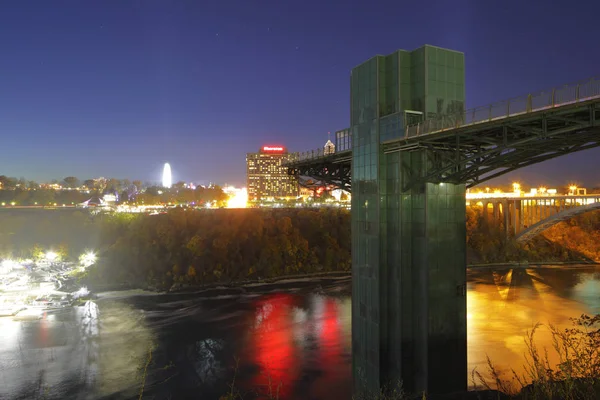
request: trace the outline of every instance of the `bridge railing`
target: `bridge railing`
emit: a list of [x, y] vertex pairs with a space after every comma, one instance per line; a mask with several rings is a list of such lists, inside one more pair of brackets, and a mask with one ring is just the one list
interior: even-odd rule
[[492, 121], [552, 108], [569, 104], [573, 104], [593, 99], [600, 98], [600, 78], [591, 78], [591, 79], [515, 98], [468, 110], [460, 113], [440, 116], [417, 124], [406, 127], [405, 137], [413, 137]]
[[[600, 78], [596, 77], [583, 81], [527, 95], [506, 100], [481, 107], [474, 108], [460, 113], [444, 115], [415, 124], [406, 127], [405, 138], [419, 136], [502, 119], [561, 106], [583, 102], [588, 100], [600, 98]], [[303, 152], [291, 153], [286, 163], [316, 159], [331, 155], [323, 148]]]
[[286, 164], [297, 162], [300, 161], [312, 160], [330, 156], [338, 155], [342, 153], [346, 153], [350, 150], [345, 150], [338, 152], [333, 151], [329, 150], [325, 150], [324, 148], [318, 148], [318, 149], [301, 152], [290, 153], [287, 160], [283, 163]]
[[318, 158], [326, 156], [324, 148], [318, 148], [318, 149], [301, 152], [290, 153], [286, 162], [288, 163], [300, 161], [311, 160]]

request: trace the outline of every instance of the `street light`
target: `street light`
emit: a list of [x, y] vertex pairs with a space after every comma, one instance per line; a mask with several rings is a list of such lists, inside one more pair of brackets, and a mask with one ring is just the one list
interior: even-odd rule
[[520, 188], [521, 188], [519, 183], [515, 182], [511, 185], [513, 186], [513, 190], [515, 193], [519, 193], [520, 192]]

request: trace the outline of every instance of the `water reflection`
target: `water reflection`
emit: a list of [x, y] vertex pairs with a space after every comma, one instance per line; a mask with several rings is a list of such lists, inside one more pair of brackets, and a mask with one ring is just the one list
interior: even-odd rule
[[98, 372], [98, 361], [100, 358], [100, 354], [98, 337], [99, 333], [99, 308], [95, 302], [87, 301], [83, 307], [77, 307], [75, 311], [80, 321], [80, 329], [81, 333], [80, 338], [83, 352], [86, 359], [87, 368], [83, 370], [85, 386], [89, 389], [93, 389]]
[[600, 314], [600, 273], [593, 274], [587, 274], [580, 279], [582, 280], [573, 287], [572, 294], [573, 299], [587, 305], [586, 306], [591, 314]]
[[96, 338], [87, 338], [90, 342], [88, 356], [92, 359], [85, 364], [93, 367], [97, 372], [95, 390], [101, 396], [117, 393], [132, 394], [137, 392], [141, 384], [140, 379], [141, 372], [148, 359], [150, 350], [154, 348], [155, 344], [154, 334], [148, 327], [143, 313], [129, 305], [118, 302], [100, 304], [99, 334]]
[[203, 382], [210, 385], [215, 383], [222, 379], [226, 371], [226, 367], [219, 358], [220, 353], [224, 347], [224, 340], [208, 338], [197, 341], [190, 349], [189, 359], [190, 359], [197, 375], [200, 379]]
[[[551, 362], [556, 362], [557, 358], [552, 350], [552, 341], [547, 325], [551, 324], [560, 327], [571, 326], [570, 318], [577, 317], [583, 313], [591, 313], [598, 312], [599, 283], [593, 269], [533, 268], [517, 268], [494, 271], [482, 270], [469, 272], [468, 301], [468, 364], [471, 371], [474, 367], [488, 377], [486, 365], [488, 356], [508, 378], [510, 374], [509, 367], [523, 374], [524, 356], [527, 350], [524, 338], [537, 323], [545, 324], [536, 333], [536, 345], [550, 349], [549, 356]], [[582, 284], [587, 285], [588, 295], [581, 295], [582, 290], [578, 289]]]
[[[510, 368], [522, 374], [526, 350], [525, 337], [537, 323], [550, 324], [560, 327], [570, 326], [572, 318], [585, 313], [598, 313], [600, 304], [600, 275], [595, 268], [512, 268], [493, 270], [489, 269], [470, 271], [468, 290], [468, 370], [476, 369], [487, 378], [487, 356], [491, 359], [505, 377], [510, 378]], [[255, 303], [254, 328], [246, 331], [254, 341], [254, 362], [259, 368], [249, 386], [277, 385], [282, 398], [313, 398], [335, 394], [341, 395], [340, 389], [349, 395], [351, 355], [350, 343], [351, 331], [351, 301], [349, 297], [336, 297], [319, 294], [301, 296], [290, 294], [263, 297]], [[552, 343], [548, 328], [541, 326], [536, 336], [538, 346], [551, 349]], [[550, 362], [558, 361], [550, 351]]]
[[137, 373], [139, 364], [151, 342], [150, 333], [140, 319], [140, 313], [129, 306], [112, 304], [101, 320], [98, 305], [89, 301], [84, 306], [50, 312], [43, 312], [38, 318], [26, 320], [15, 320], [10, 317], [0, 318], [0, 399], [27, 399], [34, 398], [55, 399], [78, 398], [84, 399], [131, 390], [136, 391], [139, 384]]
[[[81, 307], [37, 316], [35, 320], [15, 321], [11, 318], [0, 318], [0, 398], [37, 398], [54, 399], [77, 398], [137, 398], [141, 386], [140, 377], [152, 351], [143, 398], [218, 398], [228, 391], [228, 386], [234, 379], [241, 393], [251, 398], [256, 391], [263, 399], [270, 392], [284, 399], [329, 398], [351, 398], [351, 316], [350, 277], [318, 281], [272, 285], [250, 285], [242, 289], [218, 290], [187, 294], [123, 294]], [[487, 355], [507, 374], [509, 366], [519, 370], [526, 350], [524, 336], [537, 322], [568, 326], [572, 317], [600, 312], [600, 274], [598, 269], [585, 268], [523, 268], [469, 271], [468, 292], [468, 366], [484, 373]], [[548, 330], [542, 329], [537, 338], [540, 345], [551, 346]]]
[[[246, 333], [251, 337], [254, 344], [251, 357], [258, 368], [253, 378], [245, 385], [247, 390], [257, 389], [260, 395], [276, 394], [283, 398], [317, 398], [335, 393], [343, 398], [349, 396], [348, 379], [350, 372], [350, 327], [351, 303], [349, 298], [340, 299], [319, 294], [312, 294], [302, 297], [290, 294], [280, 294], [265, 297], [255, 302], [255, 315], [254, 328]], [[332, 391], [337, 387], [339, 391]]]
[[254, 358], [262, 373], [256, 375], [253, 381], [254, 387], [266, 393], [285, 395], [297, 372], [298, 365], [297, 360], [296, 347], [294, 342], [293, 327], [291, 308], [294, 300], [291, 295], [277, 294], [257, 301], [256, 308], [256, 320], [254, 329], [250, 331], [253, 337], [254, 345]]

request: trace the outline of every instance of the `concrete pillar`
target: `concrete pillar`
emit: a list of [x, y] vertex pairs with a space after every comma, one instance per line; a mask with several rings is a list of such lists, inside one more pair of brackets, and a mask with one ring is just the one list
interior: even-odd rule
[[[406, 136], [403, 105], [409, 104], [411, 96], [407, 89], [413, 85], [429, 95], [426, 80], [417, 81], [397, 72], [402, 68], [415, 69], [411, 53], [399, 51], [386, 56], [376, 56], [353, 68], [350, 79], [350, 124], [352, 131], [352, 339], [355, 392], [379, 392], [380, 387], [401, 381], [408, 392], [425, 392], [440, 393], [466, 390], [467, 381], [466, 352], [466, 260], [465, 185], [425, 183], [408, 188], [408, 184], [428, 175], [434, 165], [442, 165], [456, 156], [440, 157], [439, 150], [433, 151], [423, 149], [386, 154], [382, 142]], [[415, 56], [427, 60], [430, 51], [440, 54], [441, 49], [425, 47], [414, 52]], [[419, 111], [428, 116], [432, 102], [424, 101]], [[428, 77], [426, 62], [422, 70], [423, 76]], [[454, 60], [463, 57], [461, 53], [453, 53]], [[463, 71], [454, 65], [453, 71]]]
[[525, 204], [525, 200], [517, 200], [519, 208], [519, 226], [518, 231], [517, 233], [522, 231], [524, 229], [526, 214], [525, 208], [526, 208]]
[[467, 390], [466, 276], [465, 185], [425, 183], [403, 193], [402, 189], [409, 180], [409, 172], [423, 174], [429, 167], [425, 149], [420, 151], [385, 154], [379, 151], [376, 177], [369, 166], [369, 176], [357, 166], [353, 166], [352, 227], [353, 309], [352, 330], [354, 379], [356, 392], [377, 391], [380, 387], [401, 381], [408, 392], [448, 393]]
[[515, 200], [511, 200], [511, 227], [514, 235], [516, 236], [517, 234], [517, 205]]
[[502, 203], [502, 211], [504, 223], [504, 228], [506, 236], [510, 235], [509, 234], [509, 230], [510, 212], [508, 202], [507, 200], [503, 200]]

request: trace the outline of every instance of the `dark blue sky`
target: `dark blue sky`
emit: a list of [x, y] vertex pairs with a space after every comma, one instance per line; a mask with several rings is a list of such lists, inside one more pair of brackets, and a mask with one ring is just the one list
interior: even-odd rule
[[[278, 0], [156, 1], [149, 0], [43, 1], [0, 1], [0, 174], [42, 180], [74, 175], [83, 178], [102, 176], [159, 181], [162, 162], [170, 161], [176, 179], [241, 184], [245, 182], [245, 153], [255, 151], [265, 143], [282, 144], [294, 152], [322, 146], [331, 132], [349, 125], [349, 76], [351, 68], [376, 54], [386, 54], [400, 48], [411, 50], [426, 43], [463, 51], [466, 56], [467, 107], [474, 107], [600, 74], [600, 58], [596, 30], [600, 1], [577, 1], [577, 7], [558, 1], [429, 1], [425, 2], [377, 1]], [[600, 184], [597, 161], [600, 151], [591, 150], [520, 171], [500, 181], [516, 179], [532, 184], [577, 182], [591, 186]]]

